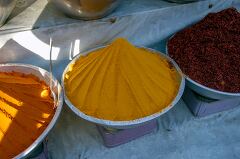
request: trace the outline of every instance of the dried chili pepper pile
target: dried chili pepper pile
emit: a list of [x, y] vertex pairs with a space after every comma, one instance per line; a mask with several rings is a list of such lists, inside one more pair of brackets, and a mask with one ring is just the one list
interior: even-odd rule
[[208, 14], [205, 18], [196, 24], [177, 33], [174, 37], [169, 40], [168, 46], [168, 50], [169, 54], [178, 64], [184, 73], [188, 76], [195, 81], [204, 85], [208, 87], [222, 91], [229, 92], [240, 93], [240, 14], [235, 8], [230, 8], [217, 13], [212, 13]]

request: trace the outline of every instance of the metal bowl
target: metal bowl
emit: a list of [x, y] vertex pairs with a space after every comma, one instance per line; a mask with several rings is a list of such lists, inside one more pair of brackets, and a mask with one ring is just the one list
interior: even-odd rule
[[48, 0], [48, 1], [53, 3], [56, 7], [62, 11], [67, 15], [74, 18], [86, 20], [98, 19], [104, 17], [115, 9], [116, 9], [120, 2], [120, 0]]
[[[26, 149], [18, 155], [13, 158], [16, 159], [24, 158], [28, 157], [33, 150], [40, 144], [41, 144], [44, 139], [55, 124], [59, 116], [62, 109], [63, 101], [63, 94], [61, 86], [57, 80], [53, 77], [52, 82], [52, 95], [53, 93], [56, 109], [55, 113], [51, 121], [47, 127], [37, 139]], [[30, 74], [30, 73], [36, 76], [41, 80], [45, 81], [47, 83], [46, 84], [50, 85], [50, 74], [45, 70], [39, 67], [31, 65], [23, 64], [13, 63], [11, 64], [0, 64], [0, 68], [1, 72], [11, 72], [13, 71], [20, 72], [28, 74]]]
[[[235, 93], [225, 92], [210, 88], [192, 80], [188, 75], [184, 74], [184, 76], [186, 80], [186, 85], [197, 93], [205, 97], [211, 98], [212, 99], [216, 99], [221, 100], [219, 99], [235, 98], [240, 97], [240, 93]], [[168, 43], [167, 41], [166, 48], [166, 54], [169, 55], [168, 52]], [[174, 37], [174, 35], [170, 37], [169, 40]]]
[[[176, 63], [169, 57], [158, 51], [148, 48], [142, 47], [138, 47], [144, 49], [154, 53], [158, 53], [161, 57], [167, 59], [174, 67], [177, 70], [178, 74], [179, 89], [176, 96], [172, 102], [165, 108], [160, 112], [158, 112], [149, 116], [129, 121], [117, 121], [105, 120], [93, 117], [85, 114], [75, 107], [68, 98], [64, 91], [64, 96], [66, 104], [67, 104], [72, 111], [80, 117], [88, 121], [104, 126], [108, 128], [125, 129], [138, 126], [148, 122], [164, 114], [168, 111], [175, 105], [176, 105], [179, 100], [181, 97], [184, 91], [185, 85], [185, 80], [180, 69]], [[68, 64], [63, 73], [62, 80], [63, 91], [64, 89], [65, 90], [64, 82], [64, 78], [70, 66], [74, 63], [82, 56], [102, 48], [107, 47], [105, 46], [103, 47], [99, 47], [88, 51], [78, 55]]]
[[166, 1], [174, 3], [180, 3], [181, 4], [195, 2], [200, 1], [202, 0], [164, 0]]
[[0, 27], [4, 24], [7, 18], [8, 18], [12, 11], [15, 6], [16, 2], [16, 0], [0, 0]]

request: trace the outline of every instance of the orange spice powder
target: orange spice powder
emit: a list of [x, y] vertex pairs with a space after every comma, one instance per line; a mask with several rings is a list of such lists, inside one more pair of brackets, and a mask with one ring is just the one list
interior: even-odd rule
[[179, 83], [177, 79], [177, 72], [171, 66], [167, 60], [159, 55], [148, 50], [135, 47], [126, 40], [120, 37], [107, 47], [94, 51], [85, 56], [80, 57], [76, 62], [69, 67], [64, 80], [66, 94], [72, 104], [84, 113], [91, 116], [101, 119], [117, 121], [127, 121], [137, 119], [148, 116], [161, 111], [169, 105], [175, 97], [179, 88]]
[[54, 100], [51, 95], [49, 87], [47, 86], [45, 82], [41, 81], [35, 76], [31, 74], [27, 75], [22, 73], [12, 72], [8, 73], [0, 72], [0, 137], [0, 159], [7, 159], [12, 158], [20, 153], [30, 146], [39, 136], [45, 129], [51, 120], [55, 111], [54, 108]]

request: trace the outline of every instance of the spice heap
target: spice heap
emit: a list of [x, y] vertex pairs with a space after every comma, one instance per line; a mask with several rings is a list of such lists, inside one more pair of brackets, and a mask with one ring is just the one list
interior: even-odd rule
[[7, 159], [12, 158], [20, 153], [30, 146], [40, 135], [45, 129], [51, 120], [54, 113], [54, 101], [50, 93], [49, 87], [42, 81], [33, 75], [28, 75], [20, 73], [14, 72], [8, 73], [0, 72], [0, 159]]
[[79, 0], [79, 4], [82, 10], [85, 11], [94, 13], [103, 11], [104, 10], [110, 6], [113, 2], [112, 0]]
[[195, 81], [208, 87], [222, 91], [229, 92], [240, 93], [240, 24], [240, 14], [237, 10], [233, 8], [229, 8], [218, 13], [212, 13], [208, 14], [205, 18], [198, 23], [178, 33], [169, 41], [168, 46], [168, 51], [170, 55], [178, 64], [184, 73], [188, 76]]
[[120, 38], [107, 47], [97, 50], [79, 58], [74, 64], [70, 66], [65, 76], [64, 83], [67, 96], [73, 105], [86, 114], [97, 118], [116, 121], [127, 121], [145, 117], [158, 112], [167, 107], [175, 97], [178, 91], [179, 86], [179, 82], [177, 79], [177, 72], [167, 60], [163, 58], [158, 54], [142, 49], [137, 48], [124, 39]]

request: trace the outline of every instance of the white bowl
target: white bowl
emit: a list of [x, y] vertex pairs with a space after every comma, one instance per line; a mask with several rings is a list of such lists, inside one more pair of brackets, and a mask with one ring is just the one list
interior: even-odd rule
[[[141, 118], [135, 120], [127, 121], [117, 121], [105, 120], [93, 117], [85, 114], [73, 105], [69, 99], [68, 98], [64, 90], [64, 95], [65, 101], [66, 103], [72, 111], [80, 117], [88, 121], [104, 126], [110, 128], [124, 129], [133, 127], [141, 125], [150, 121], [164, 114], [174, 106], [178, 102], [182, 95], [184, 91], [185, 85], [185, 80], [180, 69], [177, 65], [172, 59], [167, 56], [163, 54], [158, 51], [152, 49], [141, 47], [138, 48], [143, 48], [148, 50], [154, 53], [157, 53], [161, 55], [161, 57], [165, 58], [166, 59], [173, 64], [178, 73], [179, 83], [180, 83], [178, 92], [176, 96], [172, 102], [165, 108], [160, 112], [158, 112], [149, 116]], [[62, 80], [62, 84], [63, 88], [65, 91], [64, 82], [64, 77], [68, 70], [70, 65], [72, 64], [82, 56], [92, 52], [96, 50], [104, 48], [105, 46], [103, 47], [99, 47], [88, 51], [76, 56], [72, 61], [68, 64], [63, 73]]]

